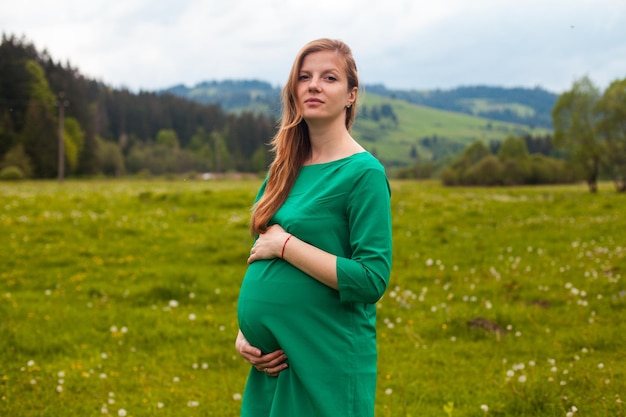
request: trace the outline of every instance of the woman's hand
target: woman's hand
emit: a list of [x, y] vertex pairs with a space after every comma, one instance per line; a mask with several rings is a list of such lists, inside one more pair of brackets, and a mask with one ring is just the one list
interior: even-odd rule
[[264, 233], [260, 234], [250, 251], [250, 255], [247, 261], [248, 264], [258, 260], [280, 258], [282, 254], [283, 246], [286, 240], [290, 235], [280, 225], [276, 224], [269, 227]]
[[240, 355], [259, 371], [264, 372], [270, 376], [276, 377], [280, 372], [288, 367], [286, 356], [282, 350], [278, 350], [265, 355], [258, 348], [251, 346], [240, 330], [239, 331], [235, 343], [236, 349]]
[[337, 277], [337, 256], [331, 253], [325, 251], [299, 239], [287, 232], [280, 225], [276, 224], [269, 227], [264, 233], [260, 234], [250, 251], [250, 255], [246, 263], [250, 264], [259, 260], [268, 260], [276, 258], [281, 258], [314, 279], [331, 288], [337, 290], [339, 287]]

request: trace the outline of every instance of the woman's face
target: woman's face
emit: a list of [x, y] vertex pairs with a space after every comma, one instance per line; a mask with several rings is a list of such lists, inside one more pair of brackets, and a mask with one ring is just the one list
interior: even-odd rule
[[305, 56], [300, 69], [298, 79], [296, 99], [299, 107], [302, 111], [303, 117], [308, 123], [319, 122], [331, 123], [339, 118], [344, 122], [346, 106], [353, 104], [357, 91], [356, 87], [349, 89], [345, 66], [341, 56], [333, 51], [320, 51], [311, 53]]

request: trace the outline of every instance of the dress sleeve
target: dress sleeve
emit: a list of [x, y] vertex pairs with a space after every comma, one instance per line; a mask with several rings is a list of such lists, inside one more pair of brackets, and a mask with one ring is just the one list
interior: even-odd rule
[[350, 258], [338, 256], [336, 265], [339, 293], [342, 302], [357, 302], [373, 304], [381, 298], [387, 287], [390, 277], [392, 257], [392, 234], [390, 202], [391, 190], [383, 169], [367, 169], [357, 180], [350, 194], [347, 209], [347, 214], [350, 230], [350, 246], [352, 254]]

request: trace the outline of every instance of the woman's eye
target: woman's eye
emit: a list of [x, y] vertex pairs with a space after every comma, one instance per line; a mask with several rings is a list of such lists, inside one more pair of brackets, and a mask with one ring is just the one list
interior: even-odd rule
[[337, 78], [333, 76], [327, 76], [327, 78], [326, 76], [327, 80], [332, 82], [337, 81]]
[[302, 81], [303, 80], [308, 80], [309, 78], [309, 76], [307, 75], [300, 75], [298, 78], [298, 80]]

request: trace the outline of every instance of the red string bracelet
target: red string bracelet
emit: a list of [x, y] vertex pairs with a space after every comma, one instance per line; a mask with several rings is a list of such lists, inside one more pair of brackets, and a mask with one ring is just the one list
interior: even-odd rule
[[281, 259], [284, 259], [284, 254], [286, 246], [288, 242], [292, 236], [293, 235], [289, 235], [286, 239], [283, 245], [281, 255]]

